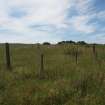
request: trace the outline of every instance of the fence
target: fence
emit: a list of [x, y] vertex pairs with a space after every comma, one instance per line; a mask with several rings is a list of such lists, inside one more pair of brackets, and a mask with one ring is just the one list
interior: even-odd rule
[[[5, 65], [8, 70], [12, 70], [13, 69], [12, 65], [11, 56], [11, 49], [9, 43], [5, 43], [5, 59], [6, 65]], [[40, 60], [39, 61], [40, 65], [39, 74], [39, 78], [44, 78], [45, 71], [44, 68], [45, 64], [44, 66], [45, 63], [44, 62], [45, 56], [43, 52], [42, 53], [39, 45], [38, 48], [38, 49], [40, 53], [39, 52]], [[77, 45], [74, 52], [73, 51], [75, 61], [77, 66], [78, 62], [79, 64], [79, 59], [80, 55], [79, 52], [79, 48]], [[95, 44], [90, 48], [94, 49], [92, 50], [94, 58], [96, 59], [97, 58], [97, 54], [96, 45]], [[34, 61], [33, 64], [34, 66]]]

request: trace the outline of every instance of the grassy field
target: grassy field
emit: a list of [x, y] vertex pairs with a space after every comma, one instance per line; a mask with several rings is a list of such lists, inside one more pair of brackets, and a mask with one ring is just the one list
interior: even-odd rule
[[[13, 44], [10, 45], [11, 62], [12, 66], [12, 70], [10, 70], [6, 69], [5, 62], [6, 64], [5, 57], [5, 47], [2, 43], [0, 46], [0, 105], [105, 105], [105, 46], [103, 45], [97, 45], [96, 48], [97, 56], [94, 55], [93, 50], [91, 45], [66, 45], [39, 45], [41, 46], [35, 45]], [[40, 53], [44, 53], [44, 69], [42, 74], [44, 78], [39, 78], [40, 64]], [[77, 59], [75, 53], [77, 49], [77, 47], [78, 49]]]

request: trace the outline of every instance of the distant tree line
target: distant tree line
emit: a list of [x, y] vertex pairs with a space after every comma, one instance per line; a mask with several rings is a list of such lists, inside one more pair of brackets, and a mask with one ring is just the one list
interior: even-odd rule
[[[56, 44], [62, 45], [65, 44], [77, 44], [84, 45], [88, 44], [84, 41], [80, 41], [76, 42], [71, 40], [69, 41], [61, 41]], [[44, 42], [43, 45], [51, 45], [51, 43], [49, 42]]]
[[43, 45], [50, 45], [52, 44], [48, 42], [44, 42]]
[[85, 45], [88, 44], [84, 41], [77, 41], [79, 42], [71, 41], [60, 41], [62, 42], [58, 42], [58, 44], [78, 44]]

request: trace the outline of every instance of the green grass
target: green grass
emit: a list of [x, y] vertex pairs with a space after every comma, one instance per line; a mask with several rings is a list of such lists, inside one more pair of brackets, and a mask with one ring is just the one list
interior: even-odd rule
[[[0, 105], [105, 105], [105, 46], [101, 45], [97, 45], [96, 47], [97, 53], [97, 58], [94, 58], [94, 57], [91, 44], [90, 46], [78, 45], [78, 64], [76, 64], [75, 52], [77, 47], [77, 45], [53, 45], [45, 46], [41, 45], [39, 50], [38, 45], [11, 44], [10, 47], [11, 60], [12, 66], [12, 70], [8, 70], [6, 67], [5, 62], [5, 47], [2, 43], [0, 46]], [[43, 52], [44, 56], [44, 71], [43, 75], [44, 75], [43, 79], [39, 78], [40, 64], [40, 53]]]

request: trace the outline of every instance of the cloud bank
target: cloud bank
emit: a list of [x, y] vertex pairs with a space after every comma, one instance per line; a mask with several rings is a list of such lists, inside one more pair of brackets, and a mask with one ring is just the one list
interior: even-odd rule
[[[12, 42], [31, 43], [49, 41], [54, 43], [61, 40], [84, 40], [89, 42], [89, 41], [93, 42], [105, 43], [102, 37], [104, 37], [105, 21], [105, 8], [101, 6], [103, 5], [101, 4], [105, 4], [105, 2], [97, 2], [100, 0], [4, 0], [0, 0], [0, 42]], [[96, 38], [97, 34], [99, 37], [100, 41]], [[102, 38], [102, 42], [101, 41]]]

